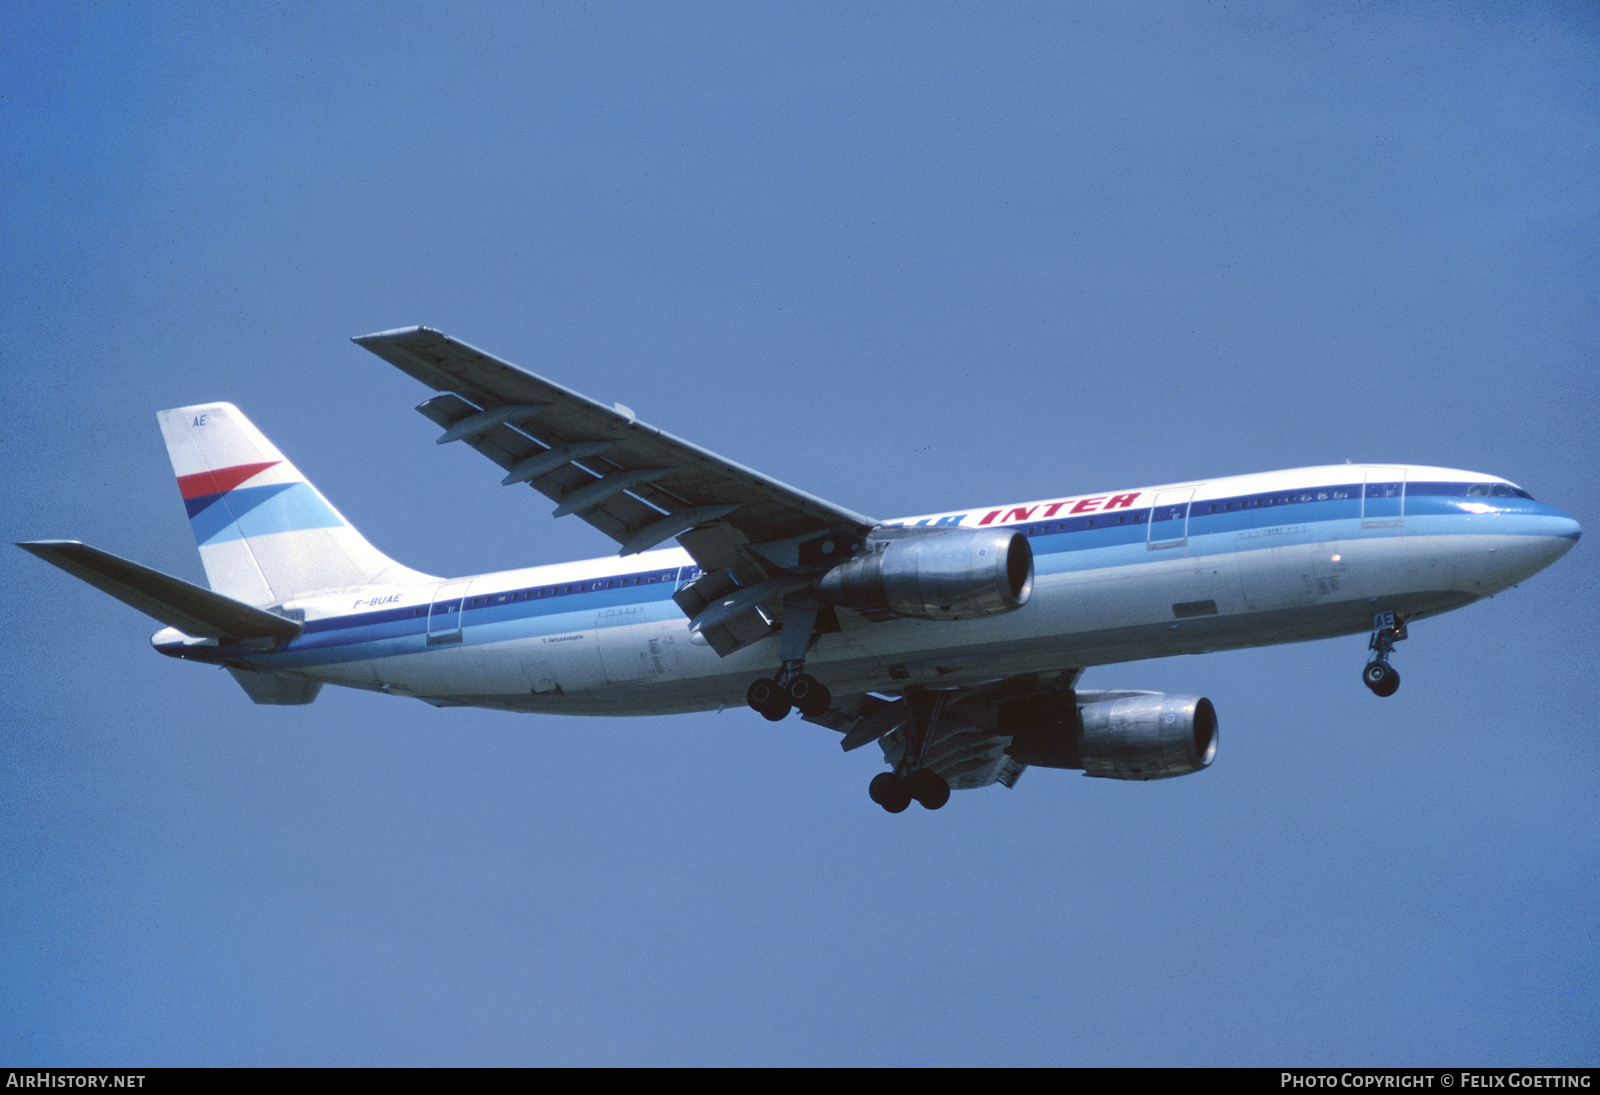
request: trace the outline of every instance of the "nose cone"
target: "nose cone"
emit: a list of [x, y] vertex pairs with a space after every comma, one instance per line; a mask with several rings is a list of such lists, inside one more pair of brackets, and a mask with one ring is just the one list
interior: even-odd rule
[[1581, 525], [1570, 516], [1552, 507], [1543, 507], [1544, 513], [1523, 517], [1519, 522], [1522, 533], [1498, 548], [1499, 568], [1506, 584], [1514, 584], [1546, 568], [1566, 554], [1577, 542], [1581, 535]]
[[1572, 548], [1578, 541], [1581, 536], [1581, 527], [1578, 521], [1567, 514], [1552, 507], [1542, 519], [1540, 531], [1542, 540], [1547, 541], [1546, 550], [1550, 552], [1549, 562], [1553, 562]]

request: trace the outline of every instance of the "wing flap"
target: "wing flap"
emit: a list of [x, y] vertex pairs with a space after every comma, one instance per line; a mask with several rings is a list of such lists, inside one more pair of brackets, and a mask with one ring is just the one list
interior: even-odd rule
[[830, 709], [817, 716], [801, 716], [807, 721], [830, 728], [842, 734], [841, 748], [848, 752], [875, 741], [897, 728], [906, 720], [907, 704], [901, 699], [888, 700], [866, 693], [836, 697]]

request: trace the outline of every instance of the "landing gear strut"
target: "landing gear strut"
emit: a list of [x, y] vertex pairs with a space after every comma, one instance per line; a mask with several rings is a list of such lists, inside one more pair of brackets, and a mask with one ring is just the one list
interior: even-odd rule
[[930, 696], [918, 690], [908, 690], [904, 699], [908, 713], [905, 729], [905, 750], [894, 771], [877, 774], [869, 784], [869, 797], [890, 813], [903, 812], [914, 799], [929, 810], [937, 810], [948, 802], [951, 790], [947, 781], [936, 772], [923, 766], [923, 753], [937, 727], [944, 703], [945, 694], [937, 691]]
[[1373, 651], [1373, 656], [1363, 670], [1363, 681], [1370, 690], [1380, 697], [1388, 697], [1396, 692], [1400, 684], [1400, 674], [1388, 663], [1395, 643], [1408, 637], [1404, 618], [1392, 612], [1382, 612], [1375, 615], [1373, 632], [1369, 641], [1369, 649]]
[[747, 704], [770, 721], [781, 721], [793, 709], [798, 709], [803, 717], [819, 716], [828, 710], [832, 703], [830, 691], [814, 677], [804, 672], [804, 658], [813, 638], [820, 607], [813, 597], [803, 594], [785, 596], [780, 648], [781, 669], [775, 678], [759, 678], [748, 687]]

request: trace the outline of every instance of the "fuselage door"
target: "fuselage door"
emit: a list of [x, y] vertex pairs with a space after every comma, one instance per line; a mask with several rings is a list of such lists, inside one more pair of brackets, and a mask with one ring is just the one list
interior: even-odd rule
[[458, 642], [462, 640], [461, 618], [462, 608], [470, 584], [470, 580], [443, 582], [435, 592], [428, 614], [426, 642], [430, 645]]
[[1191, 499], [1195, 488], [1187, 487], [1157, 492], [1151, 511], [1146, 542], [1150, 549], [1162, 549], [1185, 546], [1187, 540], [1187, 524]]
[[1400, 466], [1370, 466], [1365, 469], [1365, 478], [1362, 506], [1362, 528], [1399, 527], [1403, 525], [1407, 468]]

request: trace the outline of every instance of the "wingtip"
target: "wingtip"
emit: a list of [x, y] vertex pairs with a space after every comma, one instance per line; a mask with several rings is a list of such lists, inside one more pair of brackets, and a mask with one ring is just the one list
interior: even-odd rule
[[387, 340], [424, 332], [430, 332], [432, 329], [419, 325], [387, 330], [359, 336], [352, 336], [351, 341], [358, 345], [364, 346], [368, 343]]

